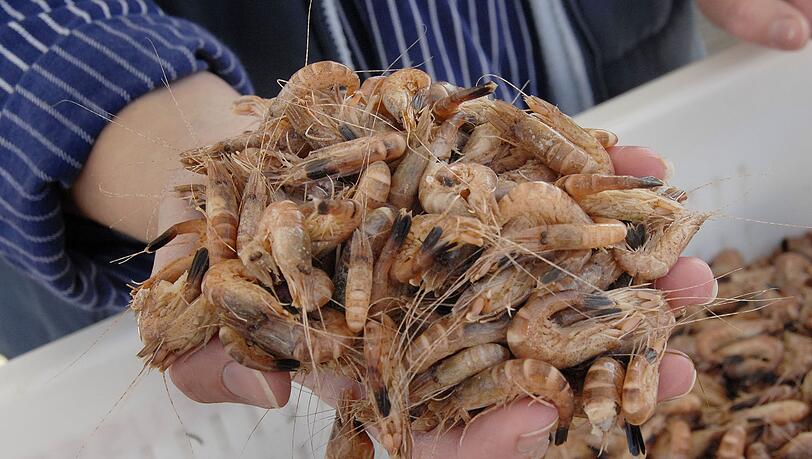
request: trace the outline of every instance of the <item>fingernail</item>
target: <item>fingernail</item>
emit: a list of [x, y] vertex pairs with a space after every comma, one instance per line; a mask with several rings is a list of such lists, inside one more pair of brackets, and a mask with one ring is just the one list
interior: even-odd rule
[[544, 428], [522, 434], [518, 436], [516, 443], [516, 451], [521, 455], [532, 458], [542, 457], [548, 446], [550, 441], [550, 432], [553, 426], [558, 422], [558, 417], [555, 420]]
[[[692, 366], [692, 371], [691, 382], [687, 390], [682, 393], [673, 396], [659, 401], [660, 402], [665, 402], [677, 399], [689, 394], [692, 390], [696, 382], [697, 374], [696, 368]], [[666, 349], [665, 353], [680, 356], [692, 362], [692, 359], [688, 355], [681, 351], [674, 349]]]
[[785, 49], [790, 48], [797, 48], [800, 44], [803, 26], [802, 22], [797, 18], [784, 18], [776, 21], [771, 25], [769, 35], [771, 46]]
[[709, 305], [715, 301], [718, 295], [719, 286], [718, 284], [718, 280], [715, 279], [714, 282], [712, 290], [709, 298], [707, 302], [702, 305], [704, 306]]
[[225, 387], [234, 395], [242, 401], [248, 404], [270, 409], [279, 407], [278, 401], [264, 375], [262, 372], [245, 367], [235, 362], [230, 362], [224, 368], [222, 374], [222, 380]]
[[664, 158], [660, 158], [663, 164], [664, 168], [664, 172], [663, 181], [668, 182], [673, 178], [674, 172], [674, 167], [673, 163], [669, 160]]

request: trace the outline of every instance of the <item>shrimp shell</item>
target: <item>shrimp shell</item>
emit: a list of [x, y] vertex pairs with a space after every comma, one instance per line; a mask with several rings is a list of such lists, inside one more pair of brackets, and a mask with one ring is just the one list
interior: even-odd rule
[[591, 365], [585, 377], [583, 389], [583, 409], [592, 427], [592, 434], [603, 437], [615, 426], [620, 412], [621, 394], [625, 374], [625, 370], [620, 362], [610, 357], [601, 357]]
[[210, 263], [214, 265], [224, 260], [236, 258], [236, 244], [238, 220], [238, 207], [235, 187], [230, 175], [220, 163], [215, 161], [208, 161], [207, 166], [207, 203], [206, 207], [207, 225], [207, 241]]
[[309, 234], [305, 227], [304, 217], [296, 204], [291, 201], [282, 201], [270, 204], [265, 212], [268, 216], [271, 245], [271, 253], [275, 262], [285, 279], [295, 306], [304, 311], [312, 311], [318, 308], [315, 301], [312, 288], [309, 284], [309, 280], [313, 272], [311, 242]]
[[432, 175], [424, 175], [419, 187], [419, 199], [422, 206], [428, 213], [447, 213], [451, 215], [472, 216], [487, 224], [495, 224], [499, 221], [498, 206], [494, 195], [497, 185], [497, 176], [489, 167], [473, 163], [458, 163], [439, 169]]
[[571, 223], [589, 224], [593, 222], [589, 217], [579, 206], [576, 202], [560, 189], [553, 185], [545, 182], [529, 182], [519, 184], [499, 201], [499, 207], [500, 223], [503, 225], [508, 221], [516, 217], [523, 217], [529, 220], [533, 226], [550, 224]]
[[342, 394], [338, 402], [335, 418], [325, 453], [325, 459], [374, 459], [374, 446], [368, 434], [356, 420], [353, 411], [353, 405], [356, 401], [353, 396], [351, 390], [347, 389]]
[[474, 128], [468, 140], [461, 150], [461, 162], [469, 162], [488, 165], [495, 157], [503, 143], [500, 137], [500, 131], [490, 123], [485, 123]]
[[410, 122], [414, 117], [412, 102], [416, 95], [422, 90], [428, 89], [431, 84], [431, 77], [426, 73], [421, 70], [413, 68], [406, 68], [397, 71], [386, 77], [381, 84], [380, 89], [382, 103], [388, 112], [399, 119], [407, 129], [410, 125]]
[[359, 228], [354, 233], [350, 250], [344, 305], [347, 324], [350, 330], [357, 333], [363, 330], [366, 320], [372, 294], [373, 266], [372, 248], [367, 238]]
[[609, 218], [636, 223], [644, 222], [654, 216], [663, 217], [671, 217], [683, 213], [683, 208], [678, 202], [659, 195], [653, 191], [646, 189], [630, 189], [626, 190], [608, 190], [588, 195], [574, 197], [580, 207], [591, 216]]
[[251, 320], [260, 319], [265, 315], [274, 315], [287, 318], [291, 317], [290, 312], [283, 308], [278, 299], [271, 293], [251, 281], [252, 278], [239, 260], [227, 260], [209, 268], [203, 282], [202, 290], [208, 301], [228, 311], [240, 320]]
[[304, 227], [311, 241], [313, 256], [318, 257], [334, 249], [341, 243], [348, 239], [360, 224], [363, 217], [364, 209], [356, 200], [346, 200], [332, 199], [330, 200], [318, 200], [310, 201], [299, 207], [304, 216]]
[[614, 133], [610, 131], [604, 129], [600, 129], [586, 128], [585, 130], [591, 135], [606, 149], [610, 148], [616, 145], [618, 141], [618, 136]]
[[600, 142], [587, 131], [582, 128], [569, 117], [563, 113], [555, 106], [544, 100], [534, 96], [527, 96], [523, 99], [527, 105], [542, 121], [589, 155], [594, 162], [599, 166], [595, 173], [614, 174], [614, 167], [608, 154]]
[[300, 69], [291, 76], [276, 98], [277, 105], [290, 103], [296, 100], [310, 97], [313, 93], [326, 91], [332, 88], [345, 88], [346, 93], [350, 95], [360, 88], [360, 81], [357, 75], [351, 69], [344, 65], [333, 61], [320, 61], [308, 65]]
[[784, 459], [803, 459], [809, 457], [809, 452], [812, 451], [812, 432], [802, 432], [797, 435], [788, 441], [780, 450], [776, 452], [776, 457]]
[[359, 179], [353, 199], [358, 202], [367, 210], [372, 210], [386, 205], [388, 199], [391, 183], [391, 174], [389, 168], [385, 162], [379, 161], [369, 165]]

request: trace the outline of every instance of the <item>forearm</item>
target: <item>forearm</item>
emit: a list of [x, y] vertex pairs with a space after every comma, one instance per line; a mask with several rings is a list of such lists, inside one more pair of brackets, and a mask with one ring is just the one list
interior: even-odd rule
[[140, 240], [147, 240], [165, 228], [158, 228], [159, 219], [165, 226], [188, 215], [186, 203], [175, 197], [171, 191], [175, 185], [202, 181], [205, 177], [183, 170], [179, 162], [179, 154], [189, 148], [214, 142], [239, 133], [249, 127], [252, 119], [234, 115], [230, 107], [238, 93], [224, 81], [208, 72], [200, 72], [170, 84], [171, 91], [163, 87], [148, 93], [127, 105], [103, 131], [94, 145], [88, 160], [71, 190], [71, 198], [75, 211], [95, 221]]

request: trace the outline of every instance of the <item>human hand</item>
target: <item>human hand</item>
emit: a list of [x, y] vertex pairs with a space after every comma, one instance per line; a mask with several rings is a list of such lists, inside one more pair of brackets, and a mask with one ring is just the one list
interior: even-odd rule
[[710, 20], [731, 34], [743, 40], [774, 48], [786, 50], [796, 50], [802, 48], [810, 38], [810, 21], [812, 21], [812, 0], [697, 0], [698, 6]]
[[[415, 433], [414, 457], [473, 458], [506, 457], [539, 457], [545, 453], [549, 440], [550, 430], [557, 420], [556, 410], [525, 398], [476, 418], [468, 427], [464, 436], [462, 428], [456, 428], [440, 436], [432, 433]], [[228, 402], [245, 403], [266, 408], [275, 408], [287, 403], [290, 393], [290, 373], [263, 373], [240, 366], [225, 353], [222, 345], [215, 339], [204, 348], [175, 363], [170, 369], [170, 376], [178, 388], [193, 400], [206, 403]], [[667, 291], [673, 308], [705, 303], [714, 298], [716, 289], [714, 278], [708, 265], [696, 258], [681, 258], [667, 276], [657, 281], [655, 286]], [[609, 151], [618, 174], [668, 178], [671, 167], [651, 150], [638, 147], [613, 147]], [[664, 401], [682, 396], [691, 390], [696, 376], [695, 370], [689, 358], [675, 351], [667, 351], [660, 366], [659, 400]], [[312, 376], [301, 380], [304, 384], [315, 388], [322, 399], [334, 405], [338, 394], [345, 388], [354, 385], [348, 380], [326, 372], [321, 372], [317, 382]]]

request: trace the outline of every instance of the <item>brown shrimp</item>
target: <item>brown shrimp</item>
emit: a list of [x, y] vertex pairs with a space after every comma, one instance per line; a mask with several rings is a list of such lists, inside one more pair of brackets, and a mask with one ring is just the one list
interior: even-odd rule
[[362, 221], [364, 208], [354, 200], [346, 200], [333, 199], [329, 200], [318, 200], [310, 201], [300, 206], [304, 219], [304, 227], [310, 239], [312, 246], [312, 256], [317, 257], [330, 251], [349, 238]]
[[801, 398], [808, 403], [812, 403], [812, 369], [810, 369], [803, 378], [801, 386], [800, 385]]
[[771, 459], [771, 456], [767, 448], [764, 444], [760, 442], [755, 442], [757, 443], [752, 443], [747, 446], [745, 455], [746, 459]]
[[240, 214], [237, 232], [236, 247], [237, 253], [241, 255], [243, 247], [251, 241], [257, 232], [268, 198], [268, 191], [264, 182], [264, 178], [259, 170], [253, 170], [249, 176], [240, 204]]
[[577, 198], [609, 190], [647, 189], [662, 186], [664, 183], [658, 178], [649, 176], [643, 177], [610, 175], [592, 174], [573, 174], [562, 177], [555, 182], [556, 186], [563, 188], [572, 198]]
[[511, 181], [517, 184], [520, 183], [540, 181], [547, 182], [555, 182], [559, 175], [554, 171], [543, 164], [540, 160], [534, 158], [530, 159], [518, 168], [506, 171], [499, 174], [499, 179], [506, 181]]
[[294, 371], [298, 369], [301, 364], [298, 360], [291, 359], [277, 358], [259, 348], [250, 338], [249, 332], [242, 332], [249, 337], [244, 336], [237, 329], [221, 324], [219, 331], [219, 339], [223, 346], [225, 351], [230, 357], [243, 366], [260, 371]]
[[140, 290], [133, 299], [131, 307], [137, 316], [139, 334], [144, 345], [137, 357], [146, 358], [149, 365], [163, 371], [171, 365], [181, 354], [204, 345], [216, 331], [216, 318], [215, 309], [210, 302], [200, 295], [202, 281], [209, 267], [208, 251], [203, 247], [196, 252], [189, 270], [173, 282], [161, 280], [149, 288]]
[[670, 217], [681, 214], [684, 209], [678, 202], [658, 194], [652, 190], [635, 188], [623, 190], [607, 190], [592, 194], [574, 197], [580, 207], [591, 216], [609, 218], [636, 223], [644, 222], [653, 217]]
[[585, 378], [583, 388], [583, 409], [592, 427], [592, 434], [603, 438], [617, 423], [617, 418], [620, 412], [621, 394], [625, 373], [623, 365], [612, 357], [600, 357], [590, 367]]
[[633, 354], [627, 368], [622, 391], [622, 412], [627, 424], [634, 426], [639, 426], [649, 419], [653, 414], [656, 408], [659, 379], [659, 365], [663, 357], [668, 339], [676, 322], [673, 314], [665, 303], [657, 305], [656, 313], [646, 321], [648, 330], [644, 336], [639, 351]]
[[[618, 349], [623, 343], [622, 338], [638, 329], [646, 318], [641, 310], [665, 308], [665, 300], [661, 293], [655, 290], [639, 289], [617, 289], [602, 294], [594, 295], [573, 291], [534, 296], [516, 313], [507, 332], [507, 340], [512, 352], [519, 357], [537, 358], [550, 363], [559, 368], [567, 368], [587, 360], [602, 353]], [[584, 320], [563, 326], [558, 324], [556, 315], [574, 308]]]
[[581, 268], [574, 271], [574, 275], [568, 275], [563, 279], [558, 281], [555, 291], [572, 290], [576, 290], [588, 293], [596, 289], [600, 291], [605, 290], [617, 280], [622, 275], [622, 271], [619, 267], [610, 253], [604, 250], [598, 250], [593, 252], [590, 258], [585, 262]]
[[614, 174], [614, 169], [612, 161], [603, 146], [597, 139], [562, 112], [555, 106], [544, 100], [534, 96], [525, 96], [524, 100], [530, 110], [536, 115], [547, 125], [555, 130], [566, 139], [589, 155], [599, 167], [594, 173]]
[[267, 206], [268, 225], [271, 243], [271, 253], [277, 266], [285, 279], [295, 306], [303, 311], [312, 311], [318, 308], [314, 298], [312, 289], [308, 282], [313, 272], [311, 242], [309, 234], [305, 227], [304, 217], [296, 204], [291, 201], [280, 201]]
[[290, 185], [298, 185], [328, 177], [340, 177], [355, 174], [361, 171], [369, 164], [379, 161], [392, 161], [401, 157], [406, 149], [406, 142], [402, 133], [393, 132], [376, 134], [368, 137], [364, 137], [315, 150], [304, 160], [291, 166], [277, 176], [282, 183]]
[[478, 321], [507, 312], [511, 312], [525, 301], [531, 295], [539, 277], [550, 269], [549, 265], [543, 261], [534, 261], [527, 265], [511, 264], [490, 275], [477, 280], [464, 290], [453, 306], [453, 312], [464, 316], [467, 321]]
[[422, 214], [412, 218], [410, 230], [402, 245], [392, 266], [391, 271], [392, 278], [402, 283], [420, 284], [422, 276], [433, 262], [438, 252], [452, 246], [461, 246], [467, 244], [478, 246], [484, 245], [486, 235], [492, 230], [476, 218], [437, 214]]
[[[368, 321], [364, 327], [364, 355], [366, 362], [366, 378], [367, 394], [371, 395], [373, 410], [375, 414], [375, 427], [380, 431], [379, 438], [381, 443], [390, 454], [396, 454], [402, 450], [403, 446], [410, 444], [408, 423], [404, 416], [408, 405], [402, 402], [403, 393], [394, 385], [399, 384], [399, 378], [403, 376], [402, 364], [397, 354], [397, 325], [385, 313], [379, 316], [380, 322], [373, 320]], [[402, 451], [408, 455], [408, 446], [406, 451]]]
[[559, 173], [548, 166], [544, 160], [535, 156], [533, 152], [518, 146], [513, 146], [509, 144], [504, 144], [496, 153], [489, 165], [497, 174], [503, 174], [523, 168], [531, 161], [549, 169], [556, 178], [559, 176]]
[[809, 405], [805, 402], [798, 400], [784, 400], [780, 401], [776, 401], [731, 413], [731, 417], [735, 420], [755, 422], [759, 424], [765, 424], [782, 425], [803, 420], [810, 413]]
[[[195, 219], [177, 223], [171, 226], [162, 233], [148, 242], [144, 250], [147, 253], [153, 253], [168, 244], [181, 234], [196, 234], [198, 239], [197, 245], [201, 245], [206, 239], [206, 233], [207, 227], [205, 219]], [[133, 296], [140, 290], [149, 288], [153, 285], [161, 281], [175, 282], [179, 277], [191, 267], [194, 254], [190, 254], [186, 256], [176, 259], [169, 263], [145, 281], [136, 286], [132, 291]]]
[[466, 322], [463, 318], [450, 314], [433, 323], [412, 341], [408, 345], [404, 359], [410, 372], [414, 374], [420, 374], [440, 360], [453, 354], [462, 349], [477, 345], [504, 341], [509, 318], [505, 315], [493, 321], [483, 323], [473, 322], [475, 323]]
[[596, 219], [596, 223], [588, 224], [560, 224], [542, 225], [520, 230], [502, 236], [510, 242], [516, 252], [538, 254], [553, 250], [577, 250], [606, 248], [625, 240], [627, 233], [627, 226], [620, 221], [608, 219]]
[[585, 128], [586, 131], [591, 135], [606, 149], [615, 146], [618, 142], [618, 136], [614, 133], [610, 131], [605, 129], [593, 128]]
[[208, 179], [206, 187], [207, 193], [206, 215], [207, 219], [207, 244], [209, 252], [209, 259], [212, 266], [224, 260], [236, 258], [236, 244], [238, 220], [238, 207], [235, 187], [230, 175], [220, 163], [215, 161], [209, 161], [207, 165]]
[[637, 279], [644, 280], [653, 280], [665, 276], [677, 262], [679, 256], [705, 221], [709, 218], [709, 214], [686, 212], [671, 219], [653, 219], [646, 223], [647, 240], [639, 247], [617, 247], [613, 251], [616, 260], [622, 269]]
[[669, 419], [665, 427], [665, 431], [659, 435], [653, 449], [650, 453], [651, 457], [666, 457], [670, 459], [690, 459], [691, 435], [691, 429], [689, 424], [681, 419]]
[[531, 359], [515, 359], [500, 363], [473, 376], [458, 386], [449, 398], [451, 405], [465, 416], [465, 412], [496, 405], [503, 405], [521, 396], [527, 396], [550, 403], [555, 406], [558, 413], [558, 426], [554, 436], [554, 441], [557, 445], [566, 441], [570, 425], [574, 412], [574, 396], [567, 380], [556, 368], [543, 361]]
[[300, 69], [290, 77], [276, 98], [277, 104], [285, 104], [310, 97], [315, 92], [325, 92], [333, 88], [338, 88], [350, 95], [360, 88], [360, 81], [356, 73], [346, 66], [337, 62], [329, 61], [320, 61], [308, 65]]
[[776, 452], [776, 457], [784, 459], [799, 459], [808, 458], [811, 450], [812, 452], [812, 432], [802, 432], [797, 435], [788, 441], [780, 450]]
[[804, 422], [793, 422], [780, 425], [768, 424], [764, 426], [758, 441], [762, 442], [771, 450], [776, 450], [782, 447], [796, 435], [800, 432], [807, 430], [806, 423]]
[[203, 282], [202, 290], [209, 302], [229, 312], [239, 319], [246, 321], [255, 320], [266, 315], [275, 315], [287, 318], [292, 316], [281, 304], [276, 296], [252, 281], [252, 277], [239, 260], [227, 260], [210, 268]]
[[495, 157], [503, 143], [500, 137], [500, 131], [490, 123], [485, 123], [474, 128], [468, 140], [461, 150], [461, 162], [469, 162], [488, 165]]
[[767, 388], [755, 394], [742, 394], [733, 401], [729, 409], [733, 411], [739, 410], [775, 401], [794, 399], [798, 398], [798, 390], [794, 387], [783, 384], [779, 384]]
[[354, 194], [353, 199], [358, 202], [367, 210], [372, 210], [386, 205], [388, 199], [391, 183], [391, 175], [389, 167], [382, 160], [369, 165], [364, 171], [360, 177]]
[[728, 377], [737, 378], [755, 377], [773, 372], [778, 367], [782, 360], [784, 351], [782, 340], [771, 336], [761, 335], [730, 343], [716, 351], [717, 358], [721, 359], [724, 372]]
[[392, 290], [391, 271], [399, 250], [408, 236], [412, 222], [412, 218], [410, 213], [401, 211], [393, 223], [391, 231], [385, 243], [382, 248], [379, 256], [375, 262], [374, 268], [371, 301], [372, 305], [370, 312], [373, 314], [387, 309], [389, 301], [386, 300], [390, 295]]
[[546, 182], [529, 182], [519, 184], [499, 201], [499, 213], [502, 225], [515, 217], [524, 217], [534, 226], [552, 224], [566, 223], [589, 224], [593, 222], [574, 200], [559, 188]]
[[497, 186], [497, 176], [489, 167], [478, 164], [472, 163], [457, 163], [449, 166], [440, 168], [432, 175], [424, 175], [419, 187], [419, 200], [424, 210], [429, 213], [445, 213], [469, 217], [473, 216], [487, 224], [495, 224], [499, 221], [498, 208], [494, 193]]
[[485, 343], [467, 348], [437, 363], [427, 370], [417, 375], [412, 381], [409, 388], [410, 400], [413, 406], [418, 405], [480, 372], [510, 358], [510, 353], [508, 349], [496, 343]]
[[718, 459], [739, 459], [743, 457], [745, 452], [747, 436], [747, 433], [743, 425], [737, 424], [728, 429], [726, 433], [722, 437], [715, 456]]
[[325, 453], [325, 459], [374, 459], [374, 446], [369, 436], [360, 423], [358, 423], [353, 412], [353, 406], [356, 402], [351, 390], [347, 389], [342, 394], [338, 402], [335, 418]]
[[762, 334], [780, 330], [781, 324], [769, 319], [757, 319], [753, 320], [741, 319], [734, 319], [732, 320], [727, 320], [725, 324], [705, 329], [696, 335], [696, 349], [699, 356], [705, 361], [713, 363], [720, 363], [720, 359], [717, 354], [718, 349], [737, 340], [744, 339]]
[[421, 70], [413, 68], [405, 68], [397, 71], [386, 77], [381, 84], [380, 89], [382, 103], [388, 112], [394, 116], [408, 129], [414, 125], [414, 114], [413, 101], [416, 95], [421, 91], [429, 88], [431, 84], [431, 78], [428, 74]]
[[389, 202], [399, 208], [411, 209], [415, 203], [421, 179], [428, 164], [432, 157], [429, 139], [433, 121], [429, 111], [425, 111], [420, 117], [415, 128], [410, 132], [407, 151], [392, 175], [389, 197]]
[[344, 307], [347, 324], [350, 330], [356, 333], [364, 329], [369, 308], [372, 293], [373, 271], [373, 257], [371, 245], [367, 238], [359, 228], [353, 235], [348, 264], [348, 270], [345, 291]]
[[487, 83], [469, 88], [459, 89], [436, 101], [432, 106], [435, 117], [439, 120], [444, 120], [452, 116], [458, 112], [463, 104], [470, 101], [493, 94], [497, 87], [497, 84], [493, 82], [487, 82]]
[[598, 163], [580, 147], [575, 145], [554, 129], [547, 125], [536, 116], [527, 114], [509, 103], [501, 101], [494, 101], [492, 109], [487, 119], [501, 132], [501, 137], [542, 159], [547, 166], [563, 174], [586, 173], [610, 173], [606, 167]]
[[812, 337], [788, 331], [785, 331], [783, 336], [784, 346], [784, 357], [776, 373], [786, 380], [798, 380], [804, 376], [812, 367]]
[[720, 277], [719, 281], [724, 282], [730, 279], [729, 275], [735, 271], [738, 271], [745, 267], [745, 262], [741, 253], [735, 249], [729, 248], [721, 251], [714, 257], [710, 264], [714, 276]]

